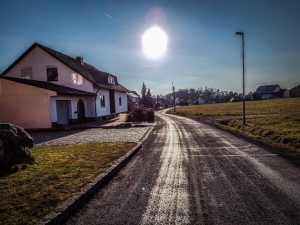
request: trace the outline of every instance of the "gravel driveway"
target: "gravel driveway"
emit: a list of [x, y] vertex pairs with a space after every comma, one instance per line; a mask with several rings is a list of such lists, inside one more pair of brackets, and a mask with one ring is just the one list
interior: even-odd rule
[[28, 132], [34, 140], [35, 146], [50, 145], [64, 145], [84, 143], [93, 142], [138, 142], [150, 128], [148, 127], [132, 127], [134, 128], [120, 129], [104, 129], [100, 128], [86, 129], [79, 129], [66, 131], [62, 131]]

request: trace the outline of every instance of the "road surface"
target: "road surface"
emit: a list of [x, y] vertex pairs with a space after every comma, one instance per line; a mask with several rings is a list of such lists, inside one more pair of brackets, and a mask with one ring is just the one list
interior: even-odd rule
[[149, 137], [144, 143], [143, 147], [124, 169], [106, 186], [98, 192], [95, 196], [86, 206], [66, 223], [69, 224], [222, 224], [300, 224], [300, 170], [278, 156], [246, 141], [207, 125], [185, 118], [162, 114], [157, 114], [160, 118]]

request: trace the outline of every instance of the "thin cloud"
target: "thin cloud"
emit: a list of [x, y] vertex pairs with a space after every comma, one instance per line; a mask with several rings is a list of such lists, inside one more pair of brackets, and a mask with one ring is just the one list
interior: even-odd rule
[[130, 30], [139, 36], [142, 37], [142, 35], [141, 35], [129, 27], [125, 24], [121, 22], [115, 18], [108, 14], [103, 11], [100, 11], [97, 7], [97, 10], [101, 12], [106, 16], [118, 23], [119, 23], [126, 28]]

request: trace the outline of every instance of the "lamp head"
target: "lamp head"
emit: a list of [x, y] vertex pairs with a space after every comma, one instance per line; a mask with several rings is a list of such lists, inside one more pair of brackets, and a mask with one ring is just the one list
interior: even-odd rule
[[236, 32], [236, 35], [240, 35], [243, 36], [244, 34], [244, 32]]

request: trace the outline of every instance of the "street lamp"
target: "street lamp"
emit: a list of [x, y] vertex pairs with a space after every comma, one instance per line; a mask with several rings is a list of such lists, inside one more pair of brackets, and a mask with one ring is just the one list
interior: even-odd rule
[[173, 81], [172, 84], [172, 89], [173, 97], [174, 109], [174, 113], [175, 111], [175, 88], [173, 84]]
[[244, 126], [246, 122], [245, 121], [245, 69], [244, 54], [244, 32], [236, 32], [236, 35], [241, 36], [242, 36], [242, 54], [243, 70], [243, 124]]

